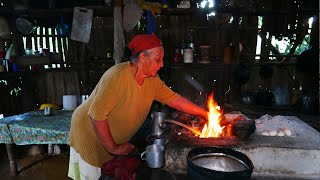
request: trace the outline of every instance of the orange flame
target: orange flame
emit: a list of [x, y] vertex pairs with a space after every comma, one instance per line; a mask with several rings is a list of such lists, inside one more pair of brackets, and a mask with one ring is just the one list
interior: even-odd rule
[[213, 93], [211, 93], [208, 98], [207, 105], [209, 110], [208, 115], [208, 123], [206, 124], [205, 125], [200, 136], [202, 138], [215, 137], [219, 137], [222, 133], [222, 129], [225, 127], [221, 127], [219, 123], [220, 123], [221, 119], [222, 111], [219, 107], [217, 102], [214, 101], [213, 97]]

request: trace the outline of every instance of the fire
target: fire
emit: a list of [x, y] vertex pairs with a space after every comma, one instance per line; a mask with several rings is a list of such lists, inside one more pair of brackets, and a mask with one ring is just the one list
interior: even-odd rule
[[204, 127], [200, 136], [201, 138], [218, 137], [222, 134], [222, 129], [225, 127], [221, 127], [219, 123], [220, 123], [221, 119], [222, 111], [219, 107], [217, 102], [214, 101], [213, 97], [213, 93], [211, 93], [208, 98], [207, 105], [209, 110], [208, 115], [208, 123], [206, 123]]

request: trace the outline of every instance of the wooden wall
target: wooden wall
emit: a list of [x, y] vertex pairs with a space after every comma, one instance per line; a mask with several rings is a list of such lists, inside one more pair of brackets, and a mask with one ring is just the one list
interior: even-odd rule
[[79, 76], [77, 71], [71, 70], [66, 70], [64, 71], [40, 72], [28, 72], [16, 74], [10, 74], [1, 77], [0, 86], [1, 97], [0, 106], [1, 114], [7, 116], [21, 113], [32, 110], [37, 110], [42, 104], [47, 103], [51, 103], [59, 105], [62, 107], [62, 99], [63, 95], [67, 95], [74, 94], [78, 96], [80, 95], [80, 91]]
[[[205, 12], [199, 12], [191, 9], [184, 11], [177, 9], [165, 11], [162, 15], [156, 17], [156, 33], [163, 42], [165, 52], [164, 67], [160, 72], [161, 78], [176, 91], [193, 101], [197, 100], [199, 92], [184, 79], [188, 74], [202, 84], [206, 92], [214, 91], [219, 102], [232, 101], [231, 97], [226, 97], [225, 93], [231, 84], [232, 91], [237, 91], [232, 78], [232, 69], [240, 62], [251, 64], [255, 63], [257, 34], [263, 31], [257, 27], [257, 21], [258, 15], [254, 12], [247, 11], [241, 15], [236, 13], [233, 22], [229, 23], [232, 14], [227, 12], [217, 13], [215, 17], [208, 20]], [[55, 68], [50, 64], [51, 70], [30, 71], [0, 75], [2, 79], [8, 83], [0, 82], [0, 94], [4, 94], [0, 104], [0, 112], [9, 115], [16, 114], [36, 109], [43, 103], [51, 103], [62, 104], [62, 95], [67, 94], [90, 94], [102, 75], [114, 62], [106, 57], [108, 49], [113, 49], [113, 20], [112, 13], [104, 12], [108, 15], [94, 16], [91, 34], [90, 42], [87, 44], [71, 40], [66, 37], [61, 37], [56, 34], [52, 35], [52, 43], [57, 44], [56, 52], [64, 52], [65, 59], [60, 62], [60, 68]], [[187, 44], [191, 34], [196, 47], [195, 64], [186, 65], [182, 63], [173, 63], [173, 57], [176, 46]], [[199, 45], [210, 45], [211, 63], [207, 65], [199, 63]], [[146, 32], [146, 22], [142, 16], [140, 28], [136, 27], [131, 31], [124, 33], [127, 45], [135, 34]], [[258, 70], [253, 71], [249, 84], [243, 86], [243, 90], [251, 90], [262, 82], [256, 77]], [[14, 31], [13, 40], [8, 41], [7, 46], [12, 42], [16, 43], [18, 51], [22, 53], [22, 35]], [[32, 38], [47, 38], [46, 45], [47, 47], [50, 37], [44, 29], [40, 34], [33, 36], [27, 36], [27, 47], [31, 47]], [[268, 60], [270, 47], [267, 39], [263, 39], [262, 63]], [[224, 64], [224, 49], [229, 46], [231, 42], [231, 65]], [[280, 68], [274, 78], [285, 77], [285, 71]], [[11, 95], [10, 92], [17, 87], [22, 87], [16, 95]], [[58, 19], [59, 15], [55, 9], [54, 14], [47, 17]], [[44, 47], [44, 40], [36, 43], [36, 47]], [[66, 9], [67, 16], [71, 17], [73, 9]], [[242, 51], [238, 50], [240, 41], [243, 47]], [[106, 9], [99, 8], [100, 14]], [[259, 65], [254, 65], [253, 69], [258, 69]], [[269, 82], [270, 87], [277, 82]], [[68, 18], [66, 22], [70, 23], [72, 18]], [[281, 82], [287, 80], [284, 78]]]

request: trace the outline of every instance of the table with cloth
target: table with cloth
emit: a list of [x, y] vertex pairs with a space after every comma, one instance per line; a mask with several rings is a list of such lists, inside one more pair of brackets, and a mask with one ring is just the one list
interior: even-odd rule
[[42, 111], [33, 111], [18, 115], [7, 117], [0, 120], [0, 143], [5, 143], [6, 145], [8, 156], [10, 163], [10, 170], [13, 175], [17, 174], [17, 168], [12, 149], [13, 144], [17, 145], [40, 144], [69, 144], [69, 134], [71, 122], [71, 118], [73, 111], [68, 111], [61, 110], [57, 111], [54, 111], [52, 116], [45, 116]]

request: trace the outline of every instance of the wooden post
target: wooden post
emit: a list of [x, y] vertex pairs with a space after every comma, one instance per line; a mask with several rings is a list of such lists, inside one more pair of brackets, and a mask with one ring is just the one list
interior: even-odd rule
[[9, 161], [10, 165], [10, 174], [11, 176], [15, 176], [19, 173], [18, 172], [16, 161], [14, 157], [13, 150], [13, 148], [14, 144], [12, 143], [8, 144], [6, 144], [6, 147]]

